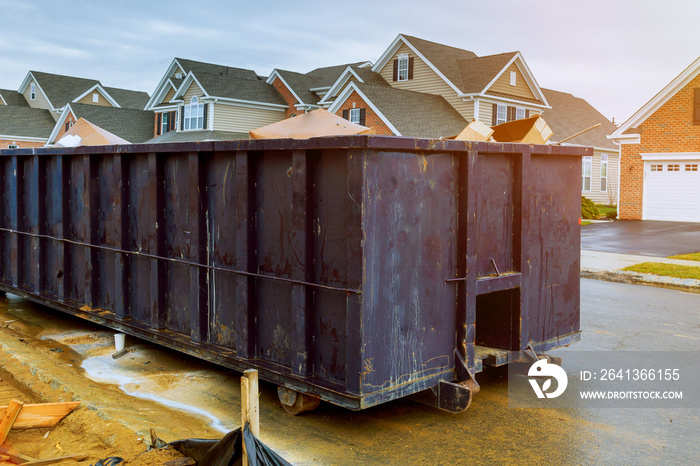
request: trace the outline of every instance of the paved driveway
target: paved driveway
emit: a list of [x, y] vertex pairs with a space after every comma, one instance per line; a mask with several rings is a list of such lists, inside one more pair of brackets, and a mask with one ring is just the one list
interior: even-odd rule
[[700, 251], [700, 223], [630, 220], [590, 224], [581, 227], [581, 248], [585, 250], [654, 256], [663, 257]]

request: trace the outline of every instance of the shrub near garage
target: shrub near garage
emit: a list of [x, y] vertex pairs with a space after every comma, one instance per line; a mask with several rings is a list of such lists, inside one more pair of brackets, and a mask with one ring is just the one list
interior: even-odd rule
[[600, 215], [598, 210], [593, 201], [587, 198], [582, 196], [581, 201], [581, 218], [586, 219], [598, 219]]

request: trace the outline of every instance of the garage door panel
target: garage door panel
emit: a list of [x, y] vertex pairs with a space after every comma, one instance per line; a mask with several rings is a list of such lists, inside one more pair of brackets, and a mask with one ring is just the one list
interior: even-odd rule
[[700, 222], [700, 173], [699, 169], [700, 161], [645, 161], [644, 197], [644, 218], [650, 220], [693, 221]]

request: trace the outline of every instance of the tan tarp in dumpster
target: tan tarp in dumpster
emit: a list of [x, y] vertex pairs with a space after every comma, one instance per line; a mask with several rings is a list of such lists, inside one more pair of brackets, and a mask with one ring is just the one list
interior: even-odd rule
[[120, 144], [130, 144], [130, 142], [123, 139], [93, 124], [82, 118], [80, 118], [65, 134], [56, 144], [65, 147], [90, 146], [113, 145]]
[[500, 142], [535, 144], [544, 144], [549, 140], [553, 133], [543, 118], [538, 115], [531, 117], [504, 123], [491, 127], [494, 132], [492, 136], [495, 141]]
[[322, 109], [318, 109], [311, 112], [302, 114], [296, 117], [287, 119], [250, 131], [249, 135], [251, 139], [265, 139], [280, 138], [305, 139], [313, 137], [343, 135], [366, 134], [374, 134], [374, 129], [352, 123], [341, 117]]

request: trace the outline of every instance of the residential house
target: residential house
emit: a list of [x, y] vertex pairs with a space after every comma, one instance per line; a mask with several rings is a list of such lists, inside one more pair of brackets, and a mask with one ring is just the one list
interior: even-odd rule
[[[616, 126], [606, 118], [586, 101], [570, 94], [543, 88], [542, 90], [551, 107], [541, 114], [553, 132], [549, 143], [593, 147], [594, 151], [593, 156], [585, 157], [582, 162], [582, 195], [592, 200], [597, 204], [618, 205], [617, 197], [619, 192], [619, 146], [606, 137], [616, 131]], [[597, 128], [589, 129], [597, 124], [601, 124]], [[580, 135], [574, 136], [583, 131]]]
[[[141, 112], [149, 97], [147, 93], [103, 86], [98, 80], [58, 75], [30, 70], [17, 91], [0, 90], [0, 148], [14, 148], [37, 147], [53, 144], [81, 115], [76, 115], [75, 108], [81, 108], [94, 119], [95, 125], [106, 120], [114, 121], [128, 118], [132, 120], [119, 125], [133, 127], [135, 123], [144, 121], [143, 116], [136, 116], [133, 112]], [[126, 131], [128, 137], [133, 137], [134, 131]], [[92, 117], [96, 113], [101, 113], [102, 117]], [[146, 140], [140, 137], [138, 143]]]
[[54, 126], [55, 122], [48, 110], [34, 108], [30, 107], [21, 94], [16, 91], [0, 89], [0, 149], [9, 149], [41, 147], [45, 145]]
[[144, 109], [152, 113], [152, 142], [174, 142], [235, 139], [247, 138], [248, 131], [284, 119], [288, 105], [277, 90], [254, 72], [250, 70], [175, 58], [163, 76]]
[[64, 107], [46, 143], [51, 146], [61, 139], [71, 128], [75, 122], [81, 118], [133, 144], [144, 143], [152, 138], [153, 128], [153, 113], [139, 109], [127, 108], [118, 108], [79, 103], [68, 103]]
[[700, 222], [700, 58], [698, 58], [618, 128], [610, 137], [621, 145], [620, 196], [619, 217], [623, 219], [633, 219]]

